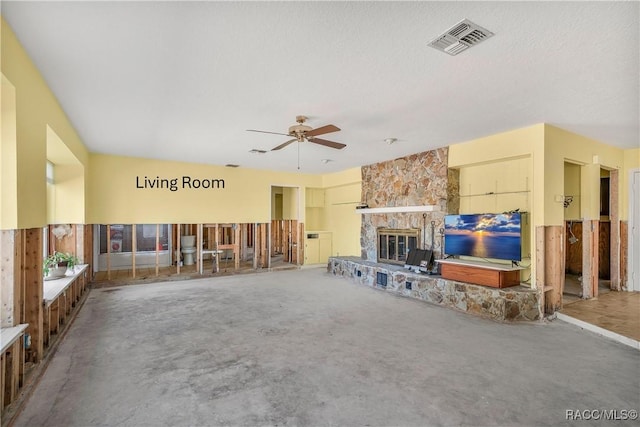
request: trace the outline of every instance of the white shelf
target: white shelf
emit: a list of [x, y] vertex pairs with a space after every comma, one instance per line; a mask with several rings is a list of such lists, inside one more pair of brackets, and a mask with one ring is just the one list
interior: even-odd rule
[[49, 307], [61, 294], [65, 292], [70, 285], [88, 268], [88, 264], [76, 265], [72, 275], [62, 277], [61, 279], [47, 280], [43, 282], [43, 298], [46, 307]]
[[3, 328], [0, 331], [0, 351], [3, 355], [8, 348], [21, 336], [25, 333], [24, 332], [28, 326], [28, 324], [20, 324], [13, 327]]
[[425, 212], [438, 211], [440, 207], [433, 205], [423, 205], [419, 206], [406, 206], [388, 207], [368, 208], [356, 209], [356, 212], [363, 214], [386, 213], [398, 213], [421, 212]]

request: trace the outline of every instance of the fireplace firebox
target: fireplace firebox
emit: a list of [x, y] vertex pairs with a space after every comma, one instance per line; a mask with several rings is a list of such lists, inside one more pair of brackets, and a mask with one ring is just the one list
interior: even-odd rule
[[420, 239], [421, 229], [397, 229], [379, 228], [377, 231], [377, 262], [405, 265], [409, 251], [417, 249], [420, 245]]

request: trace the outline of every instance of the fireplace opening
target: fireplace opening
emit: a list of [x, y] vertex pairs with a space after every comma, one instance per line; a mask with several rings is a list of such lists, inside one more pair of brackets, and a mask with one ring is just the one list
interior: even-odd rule
[[406, 263], [408, 253], [418, 248], [420, 244], [420, 239], [421, 229], [395, 229], [381, 228], [377, 230], [377, 261], [383, 263], [387, 263], [403, 265]]

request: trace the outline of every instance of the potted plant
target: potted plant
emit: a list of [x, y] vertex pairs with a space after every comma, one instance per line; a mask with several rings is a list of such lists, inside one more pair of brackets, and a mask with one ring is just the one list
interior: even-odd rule
[[45, 258], [43, 264], [43, 272], [45, 280], [50, 280], [60, 278], [65, 276], [67, 270], [69, 269], [73, 270], [78, 263], [78, 259], [74, 254], [55, 251], [55, 252]]

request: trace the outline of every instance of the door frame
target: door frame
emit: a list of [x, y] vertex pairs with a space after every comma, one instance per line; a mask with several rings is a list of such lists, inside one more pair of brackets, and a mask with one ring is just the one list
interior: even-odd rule
[[636, 189], [640, 191], [640, 168], [630, 169], [629, 178], [629, 188], [628, 207], [629, 211], [628, 222], [628, 232], [627, 280], [627, 285], [626, 287], [628, 291], [640, 291], [640, 198], [638, 191], [634, 191], [634, 184], [637, 185]]

